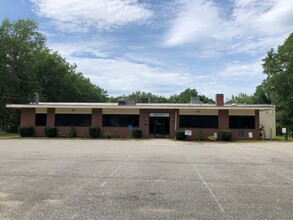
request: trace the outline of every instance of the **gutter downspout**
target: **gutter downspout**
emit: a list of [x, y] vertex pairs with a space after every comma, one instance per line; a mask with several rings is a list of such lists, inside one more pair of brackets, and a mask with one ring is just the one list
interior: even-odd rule
[[174, 131], [178, 130], [177, 129], [177, 123], [178, 115], [178, 111], [176, 108], [175, 113], [175, 124], [174, 122], [175, 126], [175, 130]]

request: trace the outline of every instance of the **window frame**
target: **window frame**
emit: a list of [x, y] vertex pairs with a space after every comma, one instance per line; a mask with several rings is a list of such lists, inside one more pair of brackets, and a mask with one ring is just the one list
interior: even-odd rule
[[[139, 127], [140, 115], [138, 114], [103, 114], [102, 119], [102, 126], [105, 127], [127, 127], [130, 125], [132, 125], [134, 127]], [[135, 116], [134, 123], [129, 122], [134, 118]], [[120, 119], [121, 121], [119, 123], [119, 117]], [[123, 118], [122, 120], [121, 119], [122, 118]], [[126, 121], [126, 123], [124, 122]]]
[[254, 129], [256, 128], [255, 123], [255, 116], [244, 116], [238, 115], [240, 116], [230, 115], [229, 118], [229, 129]]
[[[35, 126], [38, 127], [47, 126], [47, 114], [45, 113], [36, 113], [35, 116]], [[39, 118], [40, 116], [45, 117], [43, 118]], [[44, 122], [45, 123], [40, 123], [40, 122]]]
[[[87, 127], [91, 126], [92, 122], [92, 114], [55, 114], [55, 127]], [[59, 117], [63, 117], [62, 120], [61, 120], [58, 122]], [[79, 115], [81, 118], [78, 119]], [[66, 123], [61, 123], [61, 122], [65, 122]]]
[[[219, 116], [217, 115], [179, 115], [179, 128], [191, 128], [210, 129], [218, 129], [219, 127]], [[183, 124], [183, 120], [189, 121], [190, 123], [189, 125]], [[216, 121], [212, 121], [212, 123], [205, 123], [205, 121], [210, 122], [211, 122], [211, 119]], [[210, 118], [208, 121], [207, 118]], [[182, 118], [187, 117], [184, 119]], [[189, 116], [189, 120], [188, 118]]]

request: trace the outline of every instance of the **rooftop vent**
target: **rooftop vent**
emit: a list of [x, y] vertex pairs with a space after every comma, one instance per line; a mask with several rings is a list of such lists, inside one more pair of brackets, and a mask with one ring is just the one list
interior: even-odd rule
[[136, 105], [136, 104], [135, 100], [120, 100], [118, 103], [118, 105]]
[[150, 98], [141, 98], [140, 102], [141, 100], [141, 103], [150, 103]]
[[40, 96], [39, 98], [39, 93], [34, 93], [34, 104], [39, 104]]
[[124, 100], [119, 100], [118, 103], [118, 105], [126, 105], [126, 101]]
[[191, 104], [200, 104], [203, 102], [201, 102], [199, 97], [191, 97]]

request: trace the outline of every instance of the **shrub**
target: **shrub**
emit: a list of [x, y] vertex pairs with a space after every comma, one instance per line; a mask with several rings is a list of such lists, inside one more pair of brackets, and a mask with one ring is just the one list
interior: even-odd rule
[[97, 126], [90, 126], [89, 128], [88, 126], [90, 137], [93, 138], [98, 138], [100, 134], [100, 128]]
[[3, 128], [4, 131], [8, 133], [17, 133], [18, 131], [18, 126], [13, 124], [6, 124]]
[[109, 139], [113, 137], [113, 133], [108, 131], [107, 131], [103, 133], [104, 137]]
[[64, 138], [65, 136], [63, 132], [61, 131], [58, 132], [58, 137]]
[[57, 128], [53, 127], [45, 127], [44, 130], [45, 136], [48, 137], [57, 137], [58, 133]]
[[84, 138], [84, 137], [83, 133], [79, 133], [81, 134], [78, 134], [79, 139], [80, 138]]
[[216, 141], [218, 139], [213, 135], [209, 136], [208, 135], [208, 140], [212, 141]]
[[277, 127], [276, 125], [276, 135], [278, 136], [282, 136], [283, 135], [282, 132], [282, 127], [278, 125]]
[[27, 126], [29, 127], [19, 127], [19, 133], [21, 137], [32, 137], [33, 135], [33, 127], [31, 126]]
[[136, 138], [141, 138], [142, 134], [142, 129], [133, 129], [132, 132], [133, 137]]
[[73, 138], [77, 137], [77, 133], [75, 129], [72, 127], [71, 127], [68, 132], [68, 138]]
[[176, 130], [175, 133], [176, 140], [185, 140], [186, 138], [185, 131], [183, 130]]
[[219, 132], [219, 136], [220, 140], [225, 141], [230, 141], [232, 136], [232, 132], [229, 130], [220, 130]]
[[201, 130], [200, 129], [196, 137], [197, 142], [198, 141], [200, 141], [204, 139], [204, 136]]

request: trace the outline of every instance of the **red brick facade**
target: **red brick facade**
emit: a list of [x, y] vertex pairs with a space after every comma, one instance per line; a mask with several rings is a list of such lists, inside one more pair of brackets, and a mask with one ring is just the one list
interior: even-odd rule
[[[139, 128], [142, 129], [142, 137], [146, 138], [150, 137], [149, 131], [150, 121], [150, 113], [169, 113], [169, 138], [175, 138], [175, 130], [184, 129], [179, 127], [179, 111], [175, 109], [140, 109], [139, 114]], [[238, 129], [229, 129], [229, 110], [218, 110], [218, 129], [208, 129], [204, 128], [196, 129], [198, 128], [187, 129], [192, 131], [192, 135], [187, 137], [190, 140], [196, 140], [200, 132], [202, 133], [205, 139], [212, 135], [220, 130], [232, 130], [232, 140], [238, 139]], [[115, 137], [124, 138], [131, 137], [131, 133], [127, 127], [102, 127], [102, 109], [94, 108], [92, 111], [92, 126], [99, 126], [101, 129], [101, 137], [104, 132], [108, 131], [113, 133]], [[34, 126], [34, 136], [44, 136], [44, 126], [35, 126], [35, 108], [23, 108], [21, 111], [21, 126]], [[259, 139], [259, 110], [255, 110], [255, 129], [245, 129], [245, 138], [242, 139], [248, 139], [248, 132], [252, 132], [253, 136], [253, 139]], [[55, 108], [47, 108], [47, 126], [51, 127], [55, 127]], [[88, 127], [75, 127], [78, 135], [85, 137], [89, 137]], [[57, 127], [58, 131], [62, 132], [66, 136], [70, 127]]]

